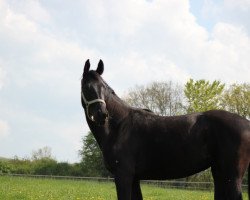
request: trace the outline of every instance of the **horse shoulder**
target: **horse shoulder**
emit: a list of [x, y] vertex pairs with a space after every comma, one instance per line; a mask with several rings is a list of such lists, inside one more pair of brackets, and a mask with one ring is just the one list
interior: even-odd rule
[[114, 174], [118, 167], [119, 168], [126, 168], [126, 171], [127, 170], [133, 166], [132, 164], [133, 160], [135, 144], [136, 143], [131, 136], [131, 127], [130, 120], [124, 120], [115, 130], [111, 131], [109, 136], [104, 146], [103, 151], [103, 155], [107, 168]]

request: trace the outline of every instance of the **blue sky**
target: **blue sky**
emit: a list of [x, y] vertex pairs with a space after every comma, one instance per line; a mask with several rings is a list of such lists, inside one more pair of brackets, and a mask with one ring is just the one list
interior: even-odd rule
[[120, 96], [124, 95], [129, 88], [139, 84], [144, 84], [154, 81], [166, 81], [171, 80], [182, 84], [191, 77], [197, 79], [220, 80], [228, 84], [233, 83], [249, 82], [250, 70], [250, 0], [184, 0], [180, 1], [172, 0], [128, 0], [124, 1], [106, 0], [59, 1], [43, 0], [0, 0], [0, 156], [9, 157], [16, 155], [20, 157], [30, 157], [32, 151], [45, 146], [51, 147], [53, 156], [60, 161], [79, 162], [78, 151], [82, 146], [81, 139], [89, 131], [87, 126], [80, 103], [80, 78], [85, 60], [89, 58], [94, 69], [99, 59], [103, 59], [105, 67], [104, 78]]

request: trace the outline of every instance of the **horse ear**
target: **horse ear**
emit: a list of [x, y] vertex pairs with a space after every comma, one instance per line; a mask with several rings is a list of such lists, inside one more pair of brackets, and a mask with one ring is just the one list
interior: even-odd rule
[[98, 64], [98, 66], [96, 70], [96, 72], [100, 75], [102, 75], [104, 70], [104, 65], [102, 60], [100, 60]]
[[90, 68], [90, 64], [89, 59], [85, 62], [84, 69], [84, 73], [82, 74], [87, 74]]

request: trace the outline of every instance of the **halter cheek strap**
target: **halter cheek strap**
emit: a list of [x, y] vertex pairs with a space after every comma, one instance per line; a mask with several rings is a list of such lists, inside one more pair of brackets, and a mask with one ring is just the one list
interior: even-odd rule
[[105, 101], [102, 99], [96, 99], [89, 101], [87, 101], [82, 91], [81, 94], [81, 95], [84, 102], [86, 106], [87, 116], [90, 120], [94, 122], [95, 121], [94, 118], [89, 116], [89, 110], [88, 109], [91, 104], [98, 103], [104, 103], [106, 105]]

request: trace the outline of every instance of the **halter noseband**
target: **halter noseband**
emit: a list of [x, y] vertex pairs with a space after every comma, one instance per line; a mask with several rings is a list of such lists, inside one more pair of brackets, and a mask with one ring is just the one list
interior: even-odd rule
[[84, 92], [81, 92], [82, 98], [86, 106], [87, 117], [92, 121], [94, 122], [95, 121], [92, 115], [92, 117], [89, 116], [89, 110], [88, 109], [91, 104], [98, 103], [99, 102], [100, 103], [104, 103], [106, 107], [106, 102], [102, 99], [96, 99], [89, 101], [87, 101], [83, 93]]

